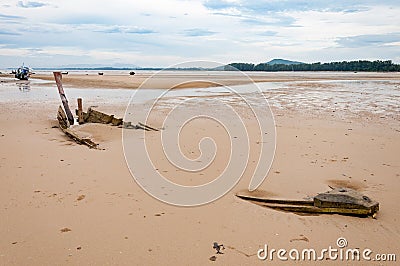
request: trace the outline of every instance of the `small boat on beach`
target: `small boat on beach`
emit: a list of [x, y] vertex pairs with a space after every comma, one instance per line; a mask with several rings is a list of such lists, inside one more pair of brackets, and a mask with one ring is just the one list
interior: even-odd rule
[[19, 67], [15, 72], [15, 78], [19, 79], [20, 80], [28, 80], [30, 76], [32, 73], [32, 69], [29, 68], [29, 67], [22, 65], [24, 66]]

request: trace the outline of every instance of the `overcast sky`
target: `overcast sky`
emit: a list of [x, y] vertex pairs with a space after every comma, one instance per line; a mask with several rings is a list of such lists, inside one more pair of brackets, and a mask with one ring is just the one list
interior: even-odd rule
[[74, 0], [58, 1], [50, 0], [28, 1], [0, 0], [0, 68], [16, 67], [23, 63], [32, 67], [51, 67], [73, 65], [135, 65], [145, 67], [163, 67], [191, 60], [210, 60], [223, 63], [238, 62], [266, 62], [274, 58], [282, 58], [305, 62], [320, 62], [362, 59], [389, 59], [400, 64], [400, 0], [369, 1], [339, 0], [331, 1], [295, 0], [252, 0], [248, 1], [234, 0], [189, 1], [175, 0], [136, 0], [132, 1], [122, 0], [103, 1], [97, 0]]

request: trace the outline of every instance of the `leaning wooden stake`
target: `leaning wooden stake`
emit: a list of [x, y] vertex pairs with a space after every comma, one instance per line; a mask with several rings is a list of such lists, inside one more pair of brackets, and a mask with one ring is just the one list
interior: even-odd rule
[[66, 97], [63, 89], [61, 79], [62, 81], [62, 76], [61, 72], [53, 72], [58, 89], [59, 93], [61, 99], [70, 125], [73, 125], [74, 123], [74, 119], [69, 107], [67, 98]]
[[82, 103], [82, 98], [78, 98], [77, 100], [78, 104], [78, 113], [77, 111], [78, 118], [78, 122], [79, 124], [83, 124], [84, 122], [83, 112]]

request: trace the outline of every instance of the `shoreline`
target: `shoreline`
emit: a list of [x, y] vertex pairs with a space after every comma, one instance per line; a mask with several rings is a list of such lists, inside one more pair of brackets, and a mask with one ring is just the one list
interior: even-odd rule
[[[258, 73], [245, 72], [243, 77], [243, 74], [235, 75], [239, 72], [191, 72], [187, 73], [183, 72], [164, 72], [153, 77], [154, 73], [139, 73], [132, 76], [128, 74], [115, 74], [111, 72], [106, 72], [101, 76], [95, 73], [85, 74], [76, 74], [72, 72], [67, 75], [63, 75], [63, 85], [67, 87], [81, 88], [136, 89], [140, 87], [147, 89], [157, 89], [172, 88], [176, 89], [183, 88], [207, 88], [212, 87], [242, 85], [251, 83], [278, 82], [299, 82], [336, 81], [339, 74], [342, 81], [373, 80], [393, 80], [397, 81], [400, 80], [400, 72], [391, 73], [369, 72], [360, 72], [356, 73], [350, 72], [256, 72]], [[48, 74], [34, 74], [30, 78], [54, 83], [54, 78], [51, 72]], [[0, 78], [13, 78], [13, 75], [5, 74], [1, 74]], [[153, 78], [143, 85], [144, 82], [151, 77]]]

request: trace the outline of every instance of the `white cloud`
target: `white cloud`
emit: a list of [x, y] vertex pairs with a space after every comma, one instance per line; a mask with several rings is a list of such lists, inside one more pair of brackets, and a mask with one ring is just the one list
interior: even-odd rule
[[47, 4], [42, 2], [28, 1], [18, 1], [17, 6], [23, 8], [39, 8], [47, 5]]
[[[144, 0], [133, 1], [123, 0], [104, 1], [84, 0], [55, 1], [57, 0], [27, 1], [3, 0], [0, 15], [0, 67], [11, 67], [23, 61], [28, 64], [45, 65], [75, 64], [78, 59], [81, 63], [106, 64], [121, 63], [145, 66], [166, 66], [188, 60], [199, 59], [220, 61], [227, 63], [234, 61], [264, 62], [277, 57], [309, 62], [316, 61], [376, 58], [399, 60], [399, 37], [400, 27], [398, 21], [400, 5], [397, 1], [349, 1], [340, 0], [334, 4], [321, 1], [208, 1], [158, 0], [149, 2]], [[367, 46], [363, 49], [356, 49], [355, 42], [365, 41], [372, 36], [379, 38], [393, 34], [392, 39], [381, 38], [380, 48]]]

